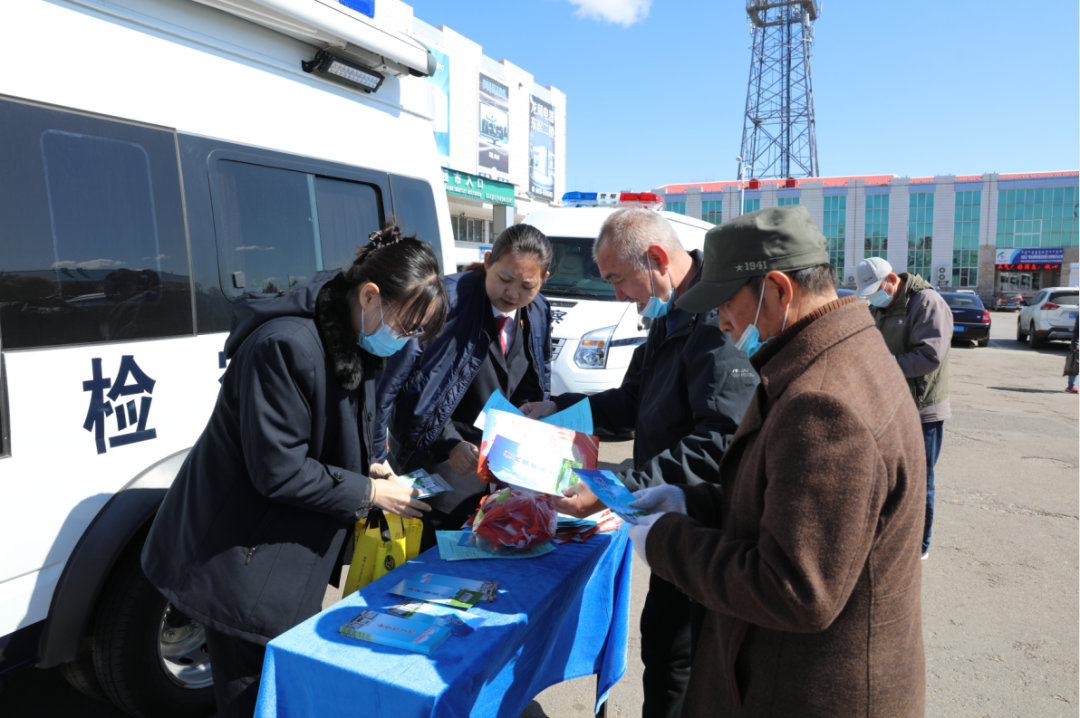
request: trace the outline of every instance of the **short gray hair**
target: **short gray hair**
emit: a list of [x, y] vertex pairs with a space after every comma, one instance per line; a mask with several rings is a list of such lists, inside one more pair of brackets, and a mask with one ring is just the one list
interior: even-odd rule
[[593, 245], [593, 257], [595, 261], [600, 249], [607, 244], [611, 243], [619, 262], [631, 265], [642, 270], [648, 270], [646, 252], [650, 246], [659, 245], [670, 255], [680, 250], [685, 251], [670, 223], [664, 218], [654, 211], [640, 207], [631, 207], [618, 210], [609, 216], [602, 226], [600, 233]]

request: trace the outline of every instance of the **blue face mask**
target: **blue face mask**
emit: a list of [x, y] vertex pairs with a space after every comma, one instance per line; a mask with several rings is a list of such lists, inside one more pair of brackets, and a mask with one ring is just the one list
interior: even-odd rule
[[674, 286], [669, 291], [669, 299], [665, 301], [660, 300], [655, 294], [655, 287], [653, 280], [651, 269], [651, 260], [648, 254], [646, 254], [649, 265], [649, 277], [653, 296], [651, 296], [644, 308], [640, 309], [639, 314], [644, 317], [655, 319], [663, 317], [669, 313], [674, 302]]
[[[389, 357], [404, 347], [410, 337], [399, 334], [383, 321], [382, 304], [380, 300], [380, 328], [372, 335], [365, 335], [362, 330], [359, 336], [358, 345], [370, 354], [381, 357]], [[364, 323], [362, 308], [362, 323]]]
[[880, 308], [887, 308], [893, 299], [886, 290], [883, 285], [880, 289], [867, 297], [867, 301], [873, 306]]
[[[750, 357], [769, 341], [771, 341], [772, 337], [763, 342], [759, 340], [759, 330], [756, 325], [760, 312], [764, 291], [764, 280], [762, 280], [762, 289], [759, 299], [759, 303], [754, 321], [744, 331], [736, 343], [736, 348], [744, 352]], [[783, 332], [786, 327], [788, 308], [786, 308], [781, 332]]]

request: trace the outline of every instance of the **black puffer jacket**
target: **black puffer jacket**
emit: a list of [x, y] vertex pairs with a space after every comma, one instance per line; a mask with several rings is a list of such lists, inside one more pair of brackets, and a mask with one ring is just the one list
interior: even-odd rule
[[[636, 349], [621, 386], [588, 397], [597, 434], [621, 435], [634, 430], [633, 469], [620, 473], [620, 478], [631, 491], [664, 483], [677, 484], [717, 483], [719, 462], [732, 439], [759, 381], [745, 353], [735, 348], [734, 342], [719, 329], [717, 312], [691, 314], [680, 311], [669, 334], [667, 318], [655, 320], [645, 343]], [[586, 397], [580, 394], [562, 394], [554, 399], [560, 411]], [[704, 259], [700, 252], [693, 252], [698, 273]]]
[[174, 604], [191, 617], [222, 632], [262, 644], [318, 612], [331, 573], [350, 526], [371, 501], [371, 480], [366, 477], [376, 385], [382, 361], [358, 350], [341, 274], [321, 271], [307, 288], [279, 296], [247, 295], [236, 300], [226, 354], [231, 358], [211, 420], [187, 457], [152, 526], [142, 554], [142, 566], [149, 580]]

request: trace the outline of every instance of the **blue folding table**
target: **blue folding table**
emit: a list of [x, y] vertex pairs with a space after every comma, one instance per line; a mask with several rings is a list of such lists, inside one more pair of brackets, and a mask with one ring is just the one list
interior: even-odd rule
[[[617, 531], [593, 536], [585, 542], [561, 545], [554, 551], [538, 558], [444, 562], [434, 548], [268, 643], [256, 716], [261, 718], [362, 715], [447, 718], [466, 717], [516, 718], [536, 695], [553, 684], [592, 674], [598, 675], [596, 712], [601, 711], [610, 689], [625, 673], [628, 629], [632, 551], [625, 526]], [[451, 636], [429, 656], [345, 637], [337, 629], [367, 608], [381, 610], [406, 600], [387, 591], [405, 577], [422, 571], [465, 578], [500, 582], [496, 603], [479, 603], [470, 611], [487, 616], [487, 622], [467, 637]]]

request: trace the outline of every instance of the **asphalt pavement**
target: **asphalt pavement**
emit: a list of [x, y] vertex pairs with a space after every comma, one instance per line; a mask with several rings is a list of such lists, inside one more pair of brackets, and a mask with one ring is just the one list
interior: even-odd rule
[[[1078, 396], [1065, 393], [1062, 373], [1067, 346], [1056, 342], [1034, 351], [1015, 341], [1016, 313], [994, 313], [989, 348], [955, 342], [951, 351], [950, 389], [953, 418], [945, 423], [945, 437], [936, 472], [937, 502], [930, 556], [923, 564], [923, 619], [927, 674], [927, 718], [1075, 717], [1078, 713], [1078, 591], [1080, 432]], [[0, 713], [5, 718], [53, 717], [122, 718], [123, 712], [81, 696], [54, 670], [30, 669], [4, 679]], [[642, 702], [638, 620], [647, 589], [648, 569], [635, 557], [633, 580], [628, 671], [609, 698], [609, 716], [639, 716]], [[541, 693], [522, 714], [523, 718], [585, 718], [592, 711], [596, 681], [590, 677], [559, 684]], [[631, 443], [603, 443], [601, 448], [603, 469], [630, 466]], [[326, 596], [327, 606], [338, 598], [331, 589]]]

